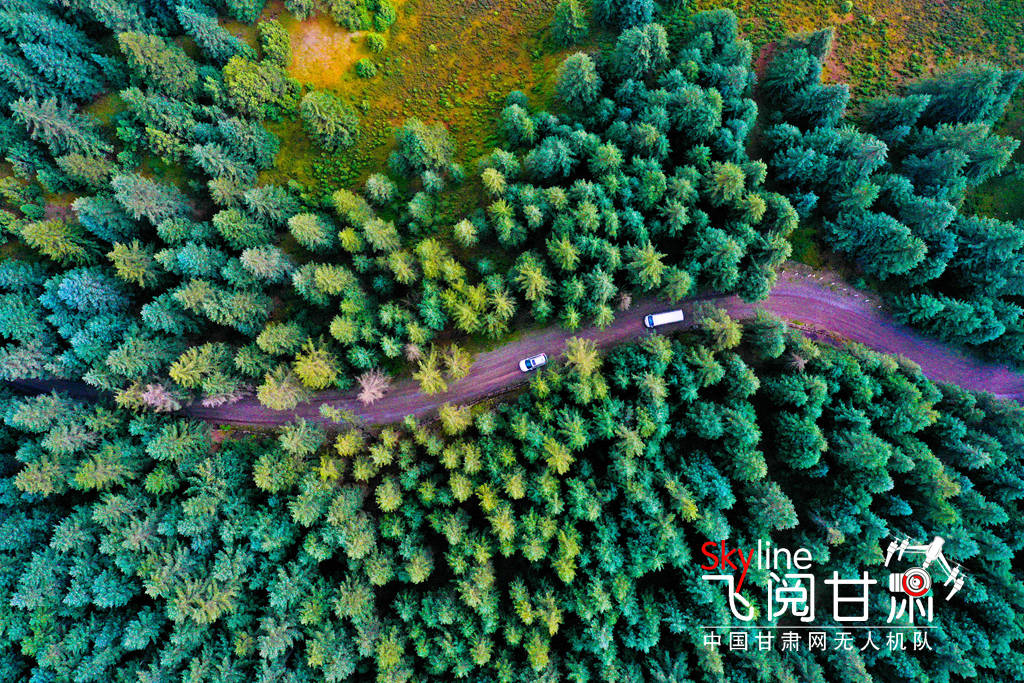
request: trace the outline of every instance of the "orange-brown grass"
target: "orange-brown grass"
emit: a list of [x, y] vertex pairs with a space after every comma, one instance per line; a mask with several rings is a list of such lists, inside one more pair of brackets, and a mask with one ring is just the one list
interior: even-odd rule
[[291, 75], [302, 83], [318, 88], [329, 88], [338, 84], [357, 60], [369, 54], [363, 46], [362, 32], [352, 32], [336, 24], [328, 16], [318, 15], [300, 22], [288, 13], [280, 17], [281, 22], [291, 35], [292, 59], [288, 70]]

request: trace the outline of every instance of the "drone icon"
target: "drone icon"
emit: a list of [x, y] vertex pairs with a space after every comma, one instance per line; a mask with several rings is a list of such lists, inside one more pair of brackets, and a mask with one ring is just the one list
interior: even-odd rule
[[[894, 554], [902, 561], [904, 554], [924, 555], [919, 569], [915, 568], [900, 576], [905, 591], [914, 594], [913, 587], [924, 587], [923, 579], [927, 578], [927, 587], [930, 588], [930, 577], [926, 571], [933, 564], [944, 572], [946, 579], [942, 585], [947, 586], [952, 584], [952, 588], [946, 597], [947, 601], [962, 588], [966, 575], [962, 570], [962, 566], [954, 562], [950, 563], [944, 555], [943, 548], [945, 542], [942, 537], [935, 536], [929, 544], [918, 544], [912, 543], [910, 538], [904, 535], [893, 534], [886, 550], [885, 564], [887, 567]], [[907, 579], [903, 580], [904, 575]]]

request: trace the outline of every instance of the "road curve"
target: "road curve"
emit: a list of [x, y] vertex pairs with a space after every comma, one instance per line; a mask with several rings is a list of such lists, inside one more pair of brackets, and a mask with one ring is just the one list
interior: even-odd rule
[[[850, 288], [829, 275], [791, 265], [780, 273], [778, 281], [767, 300], [751, 304], [732, 296], [703, 298], [727, 310], [735, 318], [749, 318], [757, 308], [763, 308], [814, 338], [834, 343], [846, 341], [859, 342], [880, 352], [901, 356], [917, 364], [930, 379], [992, 394], [1024, 404], [1024, 375], [1002, 365], [985, 362], [899, 324], [886, 315], [877, 298]], [[566, 341], [573, 336], [590, 338], [600, 347], [609, 347], [650, 333], [642, 323], [643, 316], [670, 307], [681, 307], [687, 314], [685, 322], [667, 328], [684, 329], [693, 324], [696, 299], [674, 306], [665, 301], [651, 298], [638, 300], [628, 311], [620, 313], [613, 324], [604, 329], [591, 328], [570, 332], [556, 327], [524, 332], [519, 338], [493, 350], [477, 354], [470, 375], [449, 384], [449, 392], [431, 396], [420, 393], [417, 383], [408, 378], [395, 382], [386, 396], [368, 407], [354, 399], [354, 392], [323, 392], [291, 411], [273, 411], [259, 404], [253, 395], [228, 405], [207, 408], [196, 403], [183, 408], [181, 414], [219, 424], [278, 426], [299, 417], [327, 424], [319, 410], [322, 403], [353, 412], [365, 425], [395, 423], [407, 415], [422, 417], [433, 415], [442, 403], [471, 403], [506, 392], [529, 379], [518, 368], [518, 360], [544, 352], [553, 358], [562, 353]], [[97, 392], [82, 384], [49, 381], [23, 381], [12, 384], [29, 391], [61, 390], [80, 398], [94, 398]]]

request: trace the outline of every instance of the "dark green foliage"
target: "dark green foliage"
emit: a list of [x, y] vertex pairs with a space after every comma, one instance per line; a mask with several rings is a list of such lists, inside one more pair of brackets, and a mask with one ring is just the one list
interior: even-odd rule
[[240, 21], [246, 23], [253, 23], [258, 19], [266, 3], [266, 0], [225, 0], [225, 6], [229, 14]]
[[103, 86], [101, 73], [94, 63], [88, 61], [82, 56], [57, 45], [38, 43], [24, 43], [20, 46], [25, 59], [37, 72], [57, 89], [67, 94], [71, 99], [85, 101], [93, 98], [99, 94]]
[[[783, 197], [762, 191], [765, 167], [747, 158], [742, 144], [757, 111], [747, 96], [754, 75], [748, 71], [749, 50], [738, 43], [735, 19], [728, 12], [702, 16], [677, 65], [669, 64], [663, 29], [655, 24], [632, 29], [621, 36], [610, 61], [610, 73], [600, 74], [588, 54], [572, 54], [561, 66], [558, 89], [573, 113], [564, 123], [542, 112], [530, 117], [518, 98], [511, 97], [501, 119], [511, 142], [527, 150], [521, 162], [498, 150], [481, 164], [483, 185], [498, 197], [487, 209], [488, 220], [500, 243], [514, 247], [544, 239], [544, 251], [531, 249], [520, 255], [509, 279], [541, 321], [557, 311], [561, 323], [571, 329], [589, 319], [603, 327], [614, 319], [614, 309], [633, 291], [655, 291], [675, 300], [702, 290], [736, 291], [753, 300], [764, 296], [772, 284], [772, 271], [789, 254], [785, 237], [795, 225], [793, 210]], [[657, 79], [662, 87], [650, 90], [638, 77]], [[721, 76], [725, 64], [733, 70], [727, 80]], [[725, 115], [734, 123], [723, 127]]]
[[595, 0], [594, 5], [595, 16], [599, 22], [620, 28], [625, 29], [638, 25], [646, 24], [654, 20], [659, 4], [653, 0]]
[[96, 129], [95, 121], [87, 115], [77, 112], [74, 107], [60, 104], [56, 99], [40, 101], [22, 98], [12, 103], [10, 107], [14, 120], [21, 124], [32, 138], [46, 144], [54, 157], [69, 154], [80, 154], [84, 156], [91, 157], [110, 150], [110, 146], [100, 135]]
[[1005, 71], [991, 64], [966, 64], [935, 78], [911, 84], [908, 88], [908, 95], [924, 96], [928, 98], [918, 121], [922, 125], [931, 125], [981, 122], [992, 125], [999, 119], [1024, 76], [1024, 71]]
[[1020, 276], [1024, 253], [1022, 225], [958, 213], [967, 190], [1004, 171], [1020, 141], [992, 133], [991, 124], [999, 118], [1024, 74], [982, 64], [969, 64], [937, 77], [911, 84], [905, 95], [867, 102], [860, 115], [860, 128], [842, 120], [846, 99], [840, 87], [819, 84], [821, 66], [830, 45], [828, 35], [818, 33], [790, 44], [770, 63], [762, 89], [773, 125], [766, 130], [773, 172], [799, 212], [821, 223], [826, 243], [856, 260], [864, 272], [878, 279], [901, 319], [941, 338], [978, 349], [994, 356], [1022, 361], [1024, 282]]
[[668, 45], [665, 30], [660, 24], [647, 24], [626, 30], [620, 35], [611, 59], [613, 66], [621, 80], [632, 79], [641, 80], [663, 69], [668, 61]]
[[179, 20], [187, 35], [193, 38], [207, 56], [215, 62], [223, 63], [236, 56], [248, 59], [254, 59], [255, 55], [252, 49], [238, 38], [232, 35], [218, 23], [216, 16], [205, 14], [186, 5], [182, 4], [177, 6], [176, 11]]
[[561, 0], [554, 10], [554, 14], [550, 28], [554, 41], [561, 46], [568, 46], [582, 42], [587, 36], [589, 32], [589, 27], [583, 10], [577, 0]]
[[569, 107], [578, 111], [584, 110], [595, 103], [600, 95], [602, 81], [596, 70], [594, 63], [590, 56], [581, 52], [570, 56], [560, 64], [558, 75], [557, 91], [560, 98]]

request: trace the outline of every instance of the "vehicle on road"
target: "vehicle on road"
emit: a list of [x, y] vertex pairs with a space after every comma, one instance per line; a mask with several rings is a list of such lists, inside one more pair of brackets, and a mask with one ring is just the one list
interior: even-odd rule
[[547, 364], [547, 355], [543, 353], [538, 355], [524, 359], [519, 362], [519, 367], [522, 372], [528, 372], [546, 364]]
[[652, 329], [662, 325], [673, 323], [682, 322], [685, 316], [682, 310], [677, 309], [675, 310], [662, 312], [649, 315], [644, 318], [644, 323], [646, 327]]

